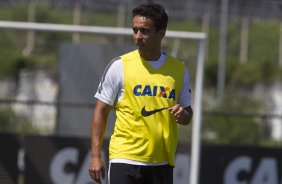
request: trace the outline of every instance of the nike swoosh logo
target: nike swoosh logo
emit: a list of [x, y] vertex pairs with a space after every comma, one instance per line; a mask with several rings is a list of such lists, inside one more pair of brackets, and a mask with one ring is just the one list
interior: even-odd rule
[[153, 110], [152, 111], [148, 111], [145, 109], [145, 105], [142, 109], [141, 114], [144, 118], [145, 117], [152, 115], [165, 109], [167, 109], [167, 107]]

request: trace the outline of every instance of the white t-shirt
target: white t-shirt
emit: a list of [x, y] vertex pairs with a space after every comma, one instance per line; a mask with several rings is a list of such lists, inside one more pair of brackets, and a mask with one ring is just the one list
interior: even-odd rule
[[[98, 89], [95, 95], [96, 98], [102, 101], [107, 104], [112, 106], [117, 102], [120, 100], [124, 93], [123, 66], [121, 58], [116, 58], [109, 63], [104, 73], [99, 85]], [[184, 107], [187, 107], [191, 105], [191, 97], [190, 80], [188, 70], [185, 66], [184, 77], [183, 82], [179, 98], [177, 103], [178, 103]], [[159, 68], [165, 62], [167, 57], [166, 54], [162, 53], [160, 57], [157, 61], [146, 61], [154, 68]]]

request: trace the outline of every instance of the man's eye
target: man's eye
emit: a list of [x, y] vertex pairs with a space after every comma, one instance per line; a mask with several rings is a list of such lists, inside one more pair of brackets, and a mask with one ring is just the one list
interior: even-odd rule
[[140, 31], [142, 34], [146, 34], [149, 33], [150, 30], [146, 28], [141, 28]]
[[136, 28], [132, 28], [135, 35], [136, 34], [137, 34], [139, 30], [140, 32], [140, 33], [144, 34], [148, 34], [150, 30], [151, 29], [145, 28], [139, 28], [141, 29]]
[[137, 28], [133, 28], [133, 31], [136, 35], [138, 33], [138, 29]]

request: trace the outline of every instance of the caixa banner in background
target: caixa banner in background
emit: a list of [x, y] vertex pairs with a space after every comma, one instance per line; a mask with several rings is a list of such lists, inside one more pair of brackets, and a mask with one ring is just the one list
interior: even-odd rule
[[3, 184], [17, 184], [17, 181], [19, 173], [18, 167], [17, 162], [18, 164], [18, 151], [20, 147], [20, 141], [18, 137], [13, 135], [7, 134], [1, 134], [0, 137], [0, 148], [1, 146], [0, 153], [0, 183]]
[[[88, 174], [88, 169], [90, 157], [90, 138], [37, 136], [28, 136], [22, 137], [24, 144], [20, 144], [18, 136], [8, 136], [0, 135], [0, 144], [1, 148], [0, 155], [0, 184], [17, 184], [19, 173], [17, 166], [18, 154], [19, 150], [25, 150], [24, 179], [24, 184], [94, 184]], [[268, 148], [245, 146], [207, 145], [201, 146], [201, 162], [199, 176], [199, 184], [281, 184], [282, 168], [282, 149], [278, 148]], [[179, 144], [175, 160], [176, 164], [174, 171], [174, 184], [189, 184], [190, 162], [189, 158], [190, 148], [190, 144]], [[106, 164], [108, 163], [108, 140], [106, 139], [103, 145], [102, 153]], [[104, 179], [103, 184], [109, 183]]]
[[255, 147], [239, 146], [226, 146], [206, 145], [202, 147], [201, 163], [200, 176], [200, 183], [203, 184], [281, 184], [282, 168], [282, 149], [266, 148]]
[[[25, 184], [39, 183], [42, 184], [89, 184], [94, 182], [91, 179], [88, 174], [88, 170], [90, 155], [90, 143], [89, 139], [66, 137], [57, 137], [31, 136], [27, 136], [25, 140]], [[103, 150], [103, 155], [106, 162], [108, 157]], [[105, 142], [103, 149], [107, 146]]]
[[[25, 139], [25, 143], [24, 147], [25, 151], [25, 169], [24, 173], [25, 177], [25, 184], [31, 184], [35, 183], [46, 184], [94, 184], [94, 182], [89, 176], [88, 168], [90, 157], [90, 140], [88, 139], [69, 137], [61, 137], [27, 136]], [[174, 183], [179, 184], [186, 184], [189, 179], [189, 158], [188, 154], [190, 147], [180, 143], [175, 160], [176, 162], [176, 167], [174, 170]], [[106, 166], [107, 168], [108, 158], [108, 147], [109, 141], [106, 139], [103, 144], [102, 152]], [[104, 184], [108, 184], [107, 177], [101, 182]]]

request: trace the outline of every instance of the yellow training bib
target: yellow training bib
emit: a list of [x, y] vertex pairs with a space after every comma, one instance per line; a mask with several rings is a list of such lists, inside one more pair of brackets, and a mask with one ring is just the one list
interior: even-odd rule
[[115, 108], [117, 117], [113, 134], [110, 143], [110, 159], [117, 158], [127, 159], [141, 162], [160, 163], [167, 161], [170, 165], [174, 166], [174, 159], [178, 138], [177, 124], [174, 117], [166, 108], [174, 106], [178, 99], [183, 80], [184, 70], [184, 64], [181, 62], [169, 56], [161, 67], [157, 69], [152, 68], [147, 62], [141, 58], [137, 50], [121, 56], [123, 64], [124, 74], [124, 94], [121, 100], [116, 104]]

